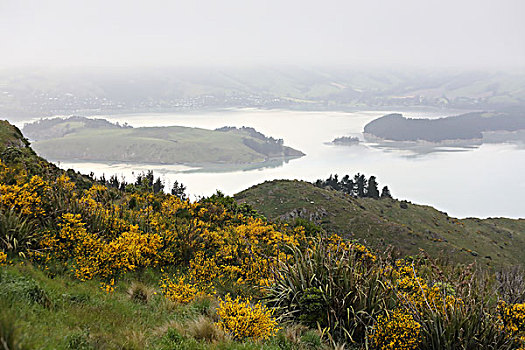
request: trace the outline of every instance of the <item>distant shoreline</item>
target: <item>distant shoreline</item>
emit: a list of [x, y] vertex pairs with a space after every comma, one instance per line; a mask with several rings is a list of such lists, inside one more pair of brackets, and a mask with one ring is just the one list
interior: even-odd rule
[[119, 116], [123, 117], [127, 116], [131, 117], [150, 116], [171, 114], [190, 115], [222, 113], [224, 112], [231, 113], [262, 111], [273, 111], [292, 112], [296, 111], [305, 112], [327, 112], [344, 113], [367, 112], [398, 112], [410, 114], [417, 113], [436, 113], [436, 118], [445, 114], [455, 114], [481, 111], [477, 109], [442, 108], [431, 106], [402, 107], [394, 106], [382, 106], [377, 108], [367, 107], [330, 108], [314, 109], [309, 108], [253, 107], [235, 107], [213, 108], [191, 109], [144, 110], [110, 110], [106, 111], [86, 110], [79, 110], [68, 113], [51, 114], [43, 116], [24, 119], [13, 119], [7, 118], [8, 121], [21, 129], [27, 123], [31, 123], [43, 119], [58, 118], [56, 117], [65, 118], [72, 116], [80, 116], [88, 118], [102, 118], [106, 116], [112, 118]]

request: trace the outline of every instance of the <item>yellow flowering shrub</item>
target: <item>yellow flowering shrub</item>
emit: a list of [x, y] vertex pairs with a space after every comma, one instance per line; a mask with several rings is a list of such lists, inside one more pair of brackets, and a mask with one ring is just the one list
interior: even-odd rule
[[158, 262], [156, 255], [162, 246], [162, 239], [160, 235], [154, 234], [143, 233], [139, 230], [137, 225], [132, 225], [128, 231], [123, 233], [117, 238], [109, 243], [111, 249], [121, 255], [119, 258], [125, 262], [127, 269], [132, 270], [138, 267], [155, 266]]
[[75, 185], [66, 174], [61, 174], [55, 181], [55, 188], [59, 189], [68, 193], [73, 193], [74, 189], [75, 189]]
[[[197, 218], [193, 218], [190, 225], [183, 225], [165, 235], [165, 244], [171, 249], [180, 250], [183, 257], [187, 251], [192, 255], [189, 264], [188, 278], [198, 285], [201, 290], [213, 291], [213, 281], [219, 281], [261, 287], [268, 285], [273, 277], [272, 268], [279, 261], [287, 258], [283, 251], [284, 246], [296, 246], [304, 236], [303, 231], [283, 232], [277, 231], [274, 226], [259, 219], [247, 218], [237, 215], [237, 219], [241, 220], [240, 225], [229, 224], [220, 229]], [[198, 210], [198, 215], [205, 214], [210, 214], [205, 210]], [[163, 256], [167, 256], [166, 251]]]
[[356, 259], [363, 262], [371, 263], [375, 262], [377, 258], [368, 248], [361, 244], [344, 240], [343, 238], [336, 234], [333, 234], [326, 238], [328, 246], [328, 253], [330, 254], [334, 252], [341, 251], [349, 252], [354, 254]]
[[502, 329], [510, 336], [518, 339], [525, 344], [525, 303], [517, 304], [508, 304], [503, 301], [499, 301], [498, 306], [499, 318], [502, 324]]
[[396, 270], [391, 271], [394, 278], [394, 288], [397, 293], [398, 299], [409, 309], [422, 313], [425, 308], [428, 311], [444, 314], [449, 310], [462, 306], [463, 304], [461, 299], [454, 296], [448, 288], [436, 283], [431, 286], [422, 278], [417, 275], [417, 270], [412, 266], [401, 261], [398, 261]]
[[58, 224], [60, 229], [57, 234], [47, 233], [40, 243], [47, 254], [46, 261], [52, 257], [60, 260], [67, 261], [71, 260], [75, 275], [82, 280], [91, 279], [96, 276], [107, 278], [141, 267], [153, 266], [157, 264], [156, 254], [162, 245], [162, 238], [157, 234], [142, 233], [137, 226], [131, 226], [130, 230], [110, 241], [106, 241], [94, 234], [88, 232], [85, 227], [86, 224], [82, 221], [80, 214], [73, 214], [67, 213], [61, 216], [62, 222]]
[[2, 251], [0, 251], [0, 266], [6, 265], [7, 261], [7, 254], [6, 254]]
[[114, 291], [115, 287], [115, 281], [116, 280], [112, 279], [108, 282], [105, 282], [101, 283], [101, 287], [100, 288], [107, 293], [111, 293]]
[[190, 302], [194, 300], [196, 296], [200, 295], [198, 288], [193, 284], [186, 282], [185, 277], [181, 277], [176, 281], [171, 280], [168, 276], [164, 275], [160, 282], [160, 287], [165, 297], [170, 300], [174, 302], [185, 304]]
[[371, 336], [372, 342], [377, 349], [384, 350], [416, 350], [421, 342], [421, 325], [415, 321], [412, 315], [404, 313], [403, 311], [396, 310], [383, 316], [379, 316], [377, 322], [374, 326], [373, 333]]
[[252, 304], [249, 299], [243, 299], [239, 297], [232, 300], [229, 294], [221, 301], [217, 310], [217, 314], [219, 318], [217, 325], [222, 329], [232, 335], [233, 339], [244, 339], [248, 338], [257, 339], [266, 339], [276, 334], [279, 328], [276, 320], [273, 316], [273, 312], [265, 306], [260, 303]]
[[42, 206], [42, 200], [41, 196], [49, 190], [48, 184], [42, 180], [42, 178], [38, 176], [33, 176], [29, 181], [21, 182], [11, 185], [0, 183], [0, 207], [8, 210], [13, 209], [24, 215], [38, 217], [44, 214], [45, 212]]
[[204, 252], [200, 251], [195, 254], [194, 259], [190, 261], [189, 274], [189, 278], [194, 281], [195, 284], [199, 286], [200, 290], [207, 291], [213, 291], [213, 284], [214, 280], [220, 276], [221, 272], [219, 268], [216, 263], [216, 260], [212, 258], [204, 258]]

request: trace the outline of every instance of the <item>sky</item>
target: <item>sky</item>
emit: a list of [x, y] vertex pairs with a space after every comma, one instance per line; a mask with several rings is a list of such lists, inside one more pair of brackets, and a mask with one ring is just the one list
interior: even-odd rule
[[522, 68], [525, 63], [525, 1], [521, 0], [312, 0], [175, 0], [168, 1], [98, 0], [81, 1], [71, 0], [26, 1], [22, 0], [0, 0], [0, 67], [83, 65], [98, 66], [217, 65], [290, 64], [313, 65], [349, 65], [383, 67], [469, 67]]

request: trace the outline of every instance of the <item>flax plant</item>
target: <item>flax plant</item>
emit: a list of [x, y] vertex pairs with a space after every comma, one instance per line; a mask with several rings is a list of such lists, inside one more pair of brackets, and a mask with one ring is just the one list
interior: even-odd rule
[[283, 320], [299, 322], [311, 327], [320, 328], [335, 341], [344, 341], [350, 343], [364, 343], [378, 315], [392, 304], [393, 298], [392, 293], [381, 280], [381, 264], [373, 259], [366, 259], [367, 254], [363, 254], [361, 244], [354, 250], [351, 244], [344, 246], [335, 246], [330, 239], [319, 238], [313, 240], [311, 248], [305, 251], [292, 247], [293, 257], [289, 263], [282, 263], [275, 272], [274, 282], [269, 288], [268, 304], [275, 307]]

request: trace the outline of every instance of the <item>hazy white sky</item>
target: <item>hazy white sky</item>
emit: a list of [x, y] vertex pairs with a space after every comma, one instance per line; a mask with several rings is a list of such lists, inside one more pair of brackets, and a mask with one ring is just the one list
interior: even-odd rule
[[66, 64], [77, 65], [102, 65], [253, 64], [351, 64], [389, 67], [418, 65], [423, 67], [446, 66], [489, 67], [507, 68], [525, 65], [525, 0], [328, 0], [174, 0], [170, 1], [94, 0], [40, 0], [34, 1], [12, 0], [0, 0], [0, 66]]

